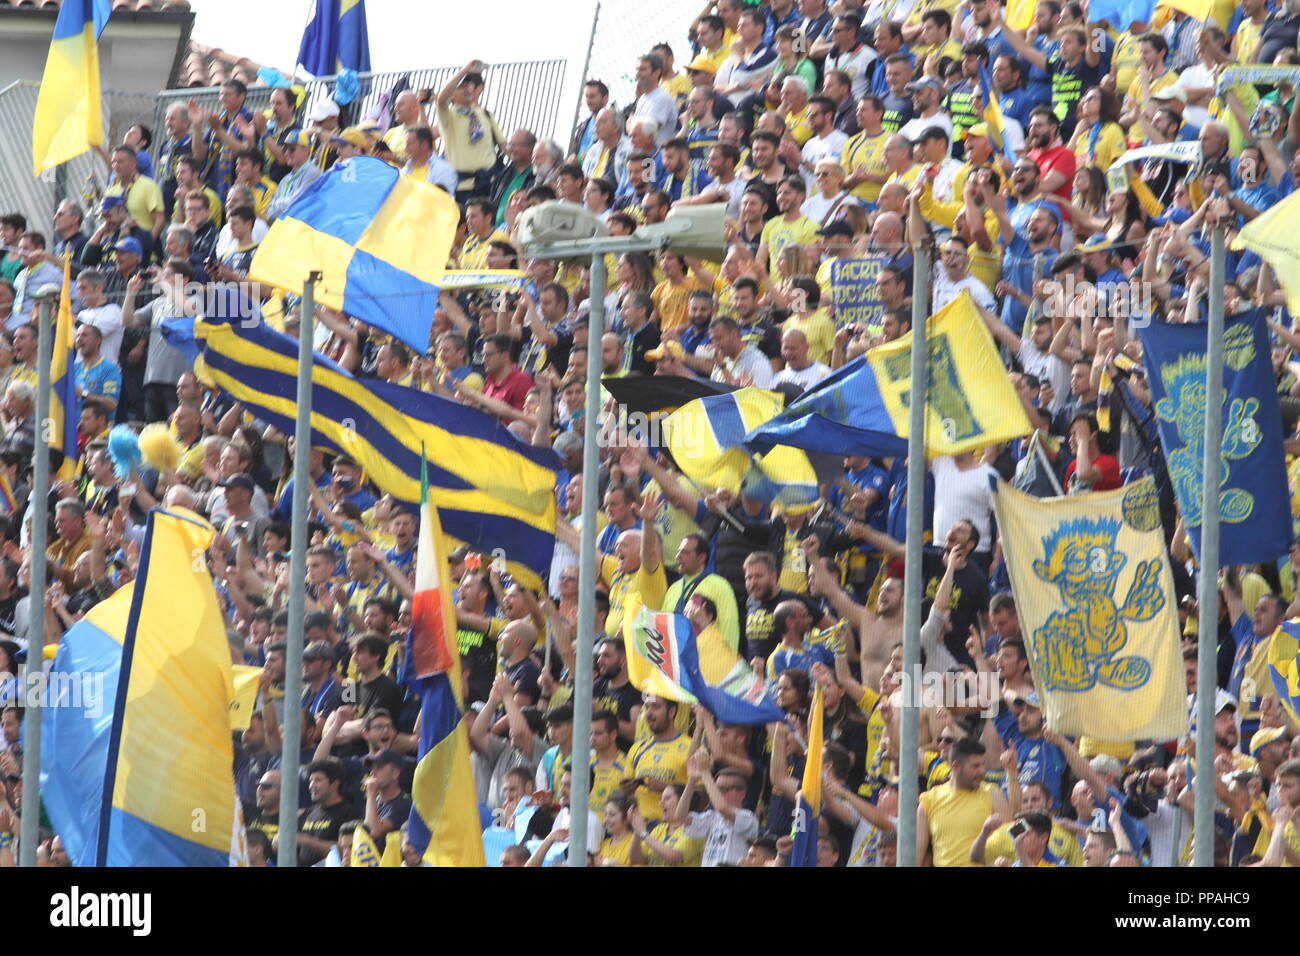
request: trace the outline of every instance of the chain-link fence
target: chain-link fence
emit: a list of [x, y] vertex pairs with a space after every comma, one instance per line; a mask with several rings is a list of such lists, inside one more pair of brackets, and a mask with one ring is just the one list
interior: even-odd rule
[[[106, 184], [107, 166], [97, 154], [89, 152], [34, 179], [31, 170], [31, 136], [39, 83], [19, 80], [0, 92], [0, 135], [7, 146], [0, 154], [0, 213], [20, 212], [27, 218], [31, 229], [49, 234], [55, 207], [63, 198], [72, 198], [87, 209]], [[533, 129], [539, 137], [553, 137], [567, 61], [556, 59], [493, 65], [486, 70], [483, 102], [506, 134], [517, 128]], [[145, 123], [154, 131], [156, 147], [165, 135], [165, 115], [170, 106], [193, 99], [215, 110], [220, 87], [164, 90], [159, 93], [103, 92], [102, 106], [107, 147], [120, 143], [126, 130], [135, 123]], [[342, 118], [345, 124], [377, 117], [386, 108], [391, 111], [393, 92], [397, 87], [437, 92], [460, 67], [443, 67], [398, 73], [362, 74], [358, 98], [345, 108]], [[331, 78], [308, 83], [300, 114], [305, 117], [317, 101], [333, 94], [335, 80]], [[269, 108], [271, 88], [254, 86], [248, 90], [247, 107], [254, 111]]]
[[[31, 81], [17, 81], [0, 92], [0, 132], [7, 147], [0, 152], [0, 207], [5, 213], [18, 212], [26, 217], [31, 229], [45, 233], [49, 237], [54, 209], [63, 198], [70, 197], [79, 201], [102, 188], [106, 175], [106, 165], [96, 153], [86, 153], [38, 177], [32, 176], [32, 131], [39, 84]], [[101, 95], [106, 147], [120, 142], [127, 129], [135, 123], [150, 122], [155, 113], [156, 94], [123, 92], [108, 90]]]
[[601, 79], [610, 89], [612, 101], [621, 108], [635, 99], [635, 74], [638, 58], [657, 43], [667, 43], [673, 51], [676, 69], [680, 71], [691, 58], [687, 35], [692, 22], [703, 11], [703, 0], [601, 0], [597, 6], [595, 27], [583, 83], [589, 79]]

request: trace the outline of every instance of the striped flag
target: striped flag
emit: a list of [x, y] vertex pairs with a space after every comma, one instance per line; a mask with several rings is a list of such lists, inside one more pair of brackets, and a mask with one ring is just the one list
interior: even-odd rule
[[73, 344], [73, 323], [70, 282], [70, 257], [65, 256], [61, 295], [56, 325], [51, 364], [51, 385], [49, 445], [63, 453], [63, 461], [56, 475], [57, 479], [67, 481], [74, 477], [79, 456], [78, 441], [79, 406], [75, 375], [75, 352]]
[[425, 678], [452, 670], [456, 629], [441, 526], [437, 510], [428, 499], [427, 460], [421, 457], [421, 515], [416, 564], [415, 592], [412, 604], [412, 626], [410, 647], [414, 678]]
[[791, 867], [815, 867], [817, 863], [817, 850], [821, 804], [821, 782], [823, 755], [823, 706], [821, 685], [816, 683], [809, 716], [808, 743], [804, 772], [796, 810], [794, 815], [792, 836], [794, 841], [790, 862]]

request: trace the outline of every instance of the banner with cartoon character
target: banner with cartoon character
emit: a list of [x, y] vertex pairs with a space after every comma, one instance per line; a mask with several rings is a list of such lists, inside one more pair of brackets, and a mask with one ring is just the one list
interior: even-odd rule
[[[1291, 539], [1290, 501], [1282, 447], [1282, 424], [1264, 312], [1258, 309], [1227, 318], [1224, 329], [1223, 422], [1220, 476], [1220, 565], [1224, 566], [1273, 561], [1287, 553]], [[1145, 365], [1170, 480], [1193, 550], [1199, 555], [1203, 479], [1207, 324], [1152, 324], [1140, 331]]]
[[1027, 496], [999, 479], [994, 496], [998, 525], [1034, 678], [1049, 726], [1060, 733], [1112, 741], [1165, 740], [1182, 736], [1187, 732], [1187, 709], [1174, 585], [1160, 526], [1158, 496], [1150, 477], [1112, 491], [1044, 499]]

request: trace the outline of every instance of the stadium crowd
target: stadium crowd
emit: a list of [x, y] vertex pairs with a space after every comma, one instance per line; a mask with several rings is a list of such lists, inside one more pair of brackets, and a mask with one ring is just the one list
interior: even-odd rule
[[[331, 101], [306, 109], [280, 88], [265, 112], [250, 112], [239, 80], [222, 86], [218, 108], [174, 106], [160, 132], [136, 125], [110, 154], [111, 182], [92, 209], [65, 199], [50, 223], [0, 216], [0, 470], [6, 515], [0, 518], [0, 669], [17, 675], [32, 614], [43, 614], [49, 643], [135, 573], [146, 512], [159, 503], [202, 512], [219, 532], [209, 558], [237, 662], [263, 667], [257, 710], [236, 744], [236, 779], [253, 863], [274, 863], [281, 785], [300, 787], [299, 864], [344, 859], [359, 826], [381, 847], [400, 836], [409, 812], [418, 706], [398, 681], [410, 615], [418, 513], [375, 488], [357, 462], [310, 449], [311, 539], [290, 540], [294, 443], [201, 379], [163, 332], [163, 319], [190, 310], [195, 283], [243, 281], [266, 229], [326, 170], [357, 155], [377, 156], [453, 194], [462, 209], [450, 268], [526, 270], [527, 288], [444, 291], [422, 355], [343, 314], [317, 309], [317, 348], [356, 376], [411, 386], [487, 411], [522, 439], [555, 449], [559, 515], [554, 562], [541, 594], [512, 581], [499, 552], [451, 554], [476, 789], [501, 865], [549, 865], [568, 839], [573, 749], [591, 782], [588, 847], [597, 866], [786, 865], [814, 686], [820, 686], [825, 736], [819, 866], [894, 866], [897, 843], [905, 461], [849, 457], [814, 507], [775, 509], [734, 490], [696, 487], [663, 451], [634, 438], [603, 443], [598, 474], [582, 474], [586, 365], [599, 361], [604, 377], [670, 376], [798, 393], [911, 327], [914, 249], [934, 246], [927, 316], [968, 292], [998, 344], [1034, 436], [929, 464], [925, 501], [926, 668], [944, 675], [946, 702], [920, 714], [918, 853], [933, 866], [1179, 866], [1191, 860], [1190, 740], [1070, 740], [1045, 724], [992, 513], [991, 474], [1036, 494], [1110, 489], [1153, 474], [1178, 593], [1189, 708], [1195, 708], [1197, 642], [1217, 642], [1215, 699], [1216, 863], [1229, 867], [1300, 862], [1300, 727], [1267, 687], [1267, 645], [1279, 622], [1300, 612], [1300, 549], [1223, 575], [1218, 633], [1197, 635], [1196, 569], [1169, 484], [1133, 316], [1183, 322], [1209, 294], [1209, 228], [1220, 222], [1229, 235], [1292, 193], [1300, 172], [1300, 114], [1291, 84], [1218, 86], [1226, 66], [1298, 63], [1300, 0], [1217, 2], [1205, 23], [1161, 6], [1150, 24], [1094, 22], [1079, 0], [1040, 0], [1027, 30], [1012, 29], [998, 0], [717, 0], [689, 24], [690, 49], [651, 45], [635, 64], [635, 99], [617, 105], [597, 78], [584, 84], [582, 117], [566, 143], [502, 128], [482, 104], [484, 65], [472, 60], [440, 90], [402, 91], [385, 126], [343, 126]], [[630, 682], [621, 624], [634, 596], [652, 586], [698, 629], [711, 626], [770, 684], [788, 722], [762, 727], [719, 725], [707, 711], [639, 692]], [[589, 265], [528, 259], [514, 237], [521, 213], [551, 199], [584, 205], [619, 236], [683, 207], [725, 202], [727, 250], [720, 262], [632, 253], [611, 260], [602, 341], [588, 341]], [[35, 421], [37, 289], [60, 281], [64, 253], [74, 262], [80, 460], [50, 492], [49, 590], [29, 596], [30, 527], [23, 522], [41, 425]], [[1276, 276], [1253, 252], [1228, 252], [1224, 292], [1228, 314], [1267, 305], [1287, 451], [1300, 452], [1296, 332]], [[22, 699], [11, 691], [0, 722], [0, 865], [13, 864], [21, 809]], [[184, 451], [176, 471], [116, 474], [106, 439], [111, 426], [165, 422]], [[283, 699], [290, 551], [308, 549], [304, 699]], [[596, 633], [577, 633], [578, 529], [599, 522]], [[873, 261], [865, 322], [837, 310], [835, 262]], [[577, 653], [596, 656], [591, 740], [573, 741], [572, 673]], [[285, 705], [303, 708], [300, 780], [283, 782], [278, 772]], [[1175, 151], [1112, 171], [1126, 148], [1199, 142], [1199, 159]], [[600, 514], [580, 514], [582, 481], [599, 482]], [[56, 834], [44, 831], [41, 862], [68, 865]], [[268, 320], [297, 335], [296, 300]]]

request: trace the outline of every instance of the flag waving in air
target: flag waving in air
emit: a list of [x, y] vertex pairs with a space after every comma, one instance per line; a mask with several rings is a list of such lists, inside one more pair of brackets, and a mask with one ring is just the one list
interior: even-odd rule
[[371, 67], [366, 19], [365, 0], [316, 0], [312, 15], [303, 35], [297, 62], [316, 77], [331, 76], [346, 68], [358, 72], [369, 72]]
[[807, 749], [802, 783], [798, 796], [798, 804], [794, 814], [792, 835], [794, 843], [789, 865], [793, 867], [816, 867], [820, 820], [823, 762], [823, 697], [820, 683], [814, 682], [815, 687], [809, 714]]
[[437, 510], [428, 499], [427, 460], [421, 460], [421, 502], [414, 596], [412, 603], [411, 657], [414, 677], [423, 678], [457, 669], [456, 619], [451, 594], [451, 583], [447, 577], [447, 563], [441, 526]]
[[58, 13], [32, 123], [33, 175], [40, 176], [43, 172], [80, 155], [104, 142], [98, 52], [98, 41], [111, 14], [110, 0], [63, 0]]
[[72, 295], [70, 285], [70, 257], [65, 256], [62, 286], [51, 361], [50, 445], [62, 453], [63, 459], [56, 476], [60, 480], [71, 480], [75, 475], [79, 454], [78, 443], [79, 405], [75, 374], [75, 351], [73, 341]]

